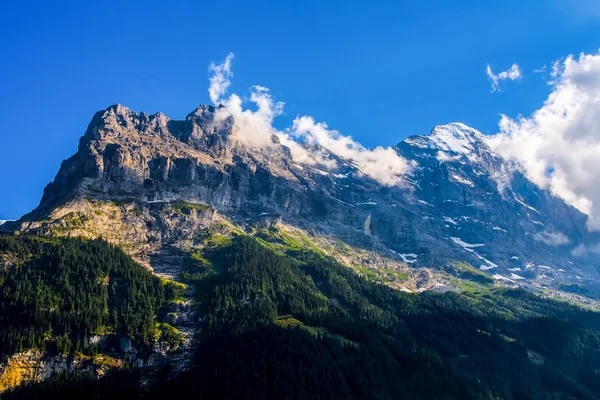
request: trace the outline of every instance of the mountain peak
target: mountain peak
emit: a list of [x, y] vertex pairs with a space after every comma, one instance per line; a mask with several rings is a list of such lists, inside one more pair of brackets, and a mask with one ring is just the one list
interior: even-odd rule
[[485, 136], [478, 131], [462, 123], [456, 122], [435, 126], [428, 135], [415, 135], [408, 138], [403, 141], [406, 145], [423, 149], [427, 149], [462, 155], [470, 155], [485, 146]]
[[200, 116], [208, 114], [213, 114], [216, 110], [215, 106], [210, 105], [200, 104], [196, 109], [188, 114], [187, 118], [189, 119], [194, 117], [195, 116]]
[[[258, 150], [230, 138], [236, 133], [234, 117], [226, 107], [200, 105], [183, 120], [171, 120], [163, 114], [138, 114], [123, 106], [115, 105], [96, 114], [75, 155], [64, 161], [54, 181], [47, 186], [39, 207], [16, 223], [2, 225], [1, 231], [16, 228], [46, 232], [50, 220], [58, 232], [84, 232], [80, 226], [90, 220], [87, 233], [119, 231], [114, 225], [124, 220], [133, 229], [142, 229], [140, 247], [150, 238], [157, 243], [177, 237], [188, 247], [201, 226], [186, 218], [192, 214], [183, 213], [172, 220], [162, 220], [165, 210], [154, 204], [182, 202], [207, 205], [224, 216], [242, 224], [253, 224], [258, 217], [276, 216], [287, 223], [345, 240], [389, 255], [391, 249], [406, 262], [426, 266], [461, 261], [471, 262], [485, 272], [493, 268], [498, 280], [508, 279], [519, 267], [524, 284], [536, 287], [547, 286], [548, 269], [553, 268], [556, 281], [567, 280], [576, 273], [584, 279], [598, 279], [597, 271], [587, 261], [572, 267], [570, 250], [595, 239], [585, 232], [585, 217], [508, 167], [486, 144], [486, 136], [460, 122], [436, 126], [429, 135], [411, 136], [394, 149], [410, 163], [418, 164], [401, 184], [384, 187], [361, 170], [357, 161], [339, 157], [314, 143], [299, 143], [308, 151], [319, 155], [319, 164], [298, 165], [285, 146], [271, 146]], [[98, 215], [90, 209], [107, 201], [117, 204], [132, 203], [144, 213], [131, 212], [119, 205], [123, 213], [132, 215], [124, 219], [102, 210]], [[85, 215], [81, 223], [72, 216]], [[529, 264], [543, 266], [536, 272]], [[549, 238], [558, 237], [557, 245]]]
[[463, 154], [469, 154], [474, 151], [476, 146], [480, 144], [484, 137], [485, 136], [478, 131], [461, 123], [456, 122], [448, 124], [436, 126], [427, 137], [435, 146], [444, 151]]
[[134, 112], [129, 108], [119, 103], [116, 104], [112, 105], [107, 108], [102, 112], [105, 113], [112, 113], [116, 115], [121, 115], [138, 114]]

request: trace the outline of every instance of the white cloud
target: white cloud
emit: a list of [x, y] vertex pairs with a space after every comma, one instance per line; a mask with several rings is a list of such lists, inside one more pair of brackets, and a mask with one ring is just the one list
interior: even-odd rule
[[597, 54], [582, 54], [578, 57], [570, 56], [553, 63], [551, 75], [553, 79], [550, 83], [552, 91], [542, 107], [529, 117], [519, 117], [513, 119], [503, 114], [499, 123], [500, 133], [488, 140], [494, 150], [509, 160], [532, 181], [541, 187], [548, 189], [589, 216], [587, 229], [600, 231], [600, 163], [598, 159], [600, 152], [600, 53]]
[[330, 130], [326, 123], [316, 123], [312, 117], [308, 116], [302, 116], [295, 119], [293, 123], [292, 132], [293, 136], [307, 141], [308, 143], [320, 145], [340, 157], [354, 161], [359, 169], [365, 174], [385, 185], [393, 185], [398, 183], [400, 179], [399, 177], [410, 170], [414, 166], [405, 159], [401, 157], [391, 148], [378, 147], [372, 150], [368, 150], [349, 136], [344, 136], [334, 130]]
[[[372, 150], [367, 149], [348, 136], [345, 136], [334, 130], [330, 130], [325, 123], [316, 123], [311, 116], [296, 117], [291, 128], [282, 131], [273, 127], [273, 120], [283, 113], [284, 103], [274, 100], [268, 88], [256, 85], [251, 88], [249, 101], [255, 105], [256, 111], [244, 107], [244, 102], [241, 97], [234, 93], [224, 99], [232, 77], [231, 66], [233, 54], [229, 54], [222, 64], [211, 64], [209, 69], [213, 74], [210, 80], [209, 92], [211, 100], [214, 104], [223, 104], [226, 108], [217, 110], [224, 118], [232, 114], [237, 128], [234, 133], [234, 140], [251, 148], [271, 148], [275, 146], [273, 136], [277, 137], [281, 143], [289, 148], [295, 162], [306, 164], [321, 164], [328, 168], [336, 168], [335, 161], [327, 159], [323, 152], [318, 150], [319, 146], [338, 156], [349, 160], [354, 163], [361, 172], [385, 185], [393, 185], [398, 183], [403, 175], [411, 170], [412, 164], [400, 156], [391, 148], [378, 147]], [[317, 150], [308, 150], [295, 140], [301, 140], [316, 146]]]
[[571, 254], [576, 257], [584, 257], [590, 255], [599, 255], [600, 253], [600, 244], [594, 244], [590, 245], [580, 244], [572, 250], [571, 249]]
[[533, 236], [534, 240], [542, 242], [549, 246], [555, 246], [553, 247], [569, 244], [570, 242], [569, 238], [564, 234], [560, 232], [547, 231], [543, 231], [537, 233]]
[[214, 104], [218, 105], [218, 101], [221, 96], [226, 93], [230, 85], [230, 80], [233, 76], [231, 69], [231, 63], [234, 57], [234, 53], [229, 53], [223, 63], [216, 65], [218, 64], [210, 63], [209, 70], [213, 74], [210, 79], [209, 95], [211, 100]]
[[268, 148], [274, 146], [273, 135], [277, 136], [281, 143], [289, 147], [293, 157], [298, 162], [309, 164], [315, 164], [319, 158], [318, 154], [310, 155], [307, 150], [289, 138], [287, 134], [276, 129], [272, 125], [274, 118], [283, 113], [284, 103], [274, 101], [268, 88], [256, 85], [250, 89], [250, 102], [256, 106], [256, 111], [244, 108], [243, 101], [237, 94], [233, 93], [227, 98], [223, 98], [231, 84], [232, 73], [231, 66], [234, 54], [230, 53], [224, 61], [220, 64], [211, 63], [208, 70], [213, 73], [210, 79], [209, 94], [212, 102], [216, 105], [223, 104], [226, 108], [217, 109], [217, 117], [226, 118], [233, 115], [236, 126], [234, 133], [234, 139], [242, 144], [252, 148]]
[[503, 71], [497, 74], [494, 74], [489, 64], [486, 68], [486, 73], [492, 84], [492, 92], [501, 91], [500, 84], [503, 81], [507, 79], [513, 81], [520, 79], [522, 77], [522, 73], [520, 68], [517, 64], [513, 64], [509, 70]]
[[600, 254], [600, 244], [593, 245], [589, 246], [583, 245], [585, 244], [581, 244], [572, 250], [571, 251], [571, 255], [575, 256], [576, 257], [584, 257], [590, 254], [595, 255]]

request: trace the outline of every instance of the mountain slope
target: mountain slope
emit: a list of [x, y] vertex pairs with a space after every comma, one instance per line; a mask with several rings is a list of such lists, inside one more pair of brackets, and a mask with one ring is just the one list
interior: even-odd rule
[[124, 397], [163, 398], [177, 391], [205, 398], [296, 398], [359, 399], [370, 398], [526, 399], [597, 398], [599, 388], [595, 372], [600, 366], [600, 314], [557, 302], [546, 300], [522, 291], [489, 288], [484, 294], [426, 293], [420, 295], [403, 293], [365, 280], [331, 258], [307, 249], [300, 250], [288, 249], [281, 255], [259, 239], [240, 235], [229, 243], [207, 252], [199, 271], [210, 267], [213, 273], [203, 273], [196, 281], [198, 303], [207, 319], [200, 324], [202, 340], [197, 349], [194, 367], [173, 377], [166, 371], [152, 374], [153, 379], [142, 387], [135, 387], [140, 378], [130, 374], [92, 381], [70, 376], [58, 377], [39, 386], [27, 387], [7, 395], [7, 399], [32, 397], [44, 391], [58, 397], [76, 390], [80, 397], [99, 395], [104, 398], [120, 395], [105, 388], [122, 386], [124, 381], [130, 382]]
[[[163, 396], [177, 386], [208, 396], [262, 398], [284, 393], [286, 397], [371, 398], [436, 397], [463, 398], [594, 398], [599, 390], [593, 377], [598, 369], [598, 314], [502, 286], [515, 286], [596, 306], [598, 273], [591, 260], [573, 260], [569, 251], [596, 238], [585, 229], [586, 216], [531, 183], [491, 151], [483, 134], [461, 124], [438, 126], [428, 136], [414, 136], [398, 144], [394, 149], [415, 167], [393, 186], [383, 185], [360, 170], [362, 166], [315, 145], [302, 144], [323, 163], [300, 164], [275, 135], [268, 146], [252, 149], [236, 140], [237, 125], [225, 107], [200, 106], [180, 122], [159, 114], [138, 114], [118, 104], [96, 114], [81, 140], [77, 153], [63, 162], [55, 179], [45, 189], [39, 207], [19, 220], [1, 225], [10, 240], [30, 240], [28, 234], [37, 235], [36, 243], [54, 243], [58, 237], [80, 237], [81, 247], [92, 237], [113, 243], [159, 277], [177, 290], [177, 298], [143, 300], [147, 290], [128, 289], [144, 305], [124, 309], [127, 320], [141, 323], [142, 334], [112, 324], [103, 313], [90, 325], [69, 330], [72, 343], [82, 342], [100, 326], [112, 328], [118, 340], [139, 344], [143, 360], [132, 364], [145, 369], [136, 384], [125, 388], [131, 396]], [[62, 391], [67, 381], [70, 390], [104, 393], [120, 376], [97, 382], [62, 374], [44, 384], [14, 392], [14, 396], [33, 396], [28, 390]], [[22, 349], [41, 347], [64, 333], [41, 322], [38, 333]], [[39, 273], [35, 281], [47, 292], [68, 293], [72, 285], [52, 281], [54, 274]], [[148, 331], [174, 341], [185, 351], [175, 354], [156, 349]], [[72, 265], [71, 252], [58, 249], [59, 258], [37, 266]], [[101, 284], [105, 275], [77, 274], [82, 286]], [[7, 286], [26, 279], [5, 266]], [[152, 361], [165, 352], [168, 365], [164, 370]], [[12, 251], [0, 250], [1, 261], [12, 263]], [[24, 357], [19, 346], [6, 351], [13, 357]], [[139, 265], [120, 260], [140, 273]], [[242, 381], [244, 393], [232, 390]], [[29, 312], [37, 313], [38, 301]]]
[[[162, 114], [137, 114], [118, 104], [96, 114], [80, 142], [78, 152], [63, 163], [54, 181], [46, 187], [39, 207], [16, 223], [9, 223], [4, 227], [40, 232], [58, 231], [105, 237], [113, 242], [132, 246], [130, 253], [149, 266], [152, 254], [176, 242], [180, 249], [193, 243], [194, 231], [214, 225], [215, 218], [242, 228], [281, 221], [325, 237], [414, 266], [440, 268], [461, 261], [467, 261], [502, 284], [527, 286], [535, 290], [553, 290], [574, 284], [591, 293], [598, 290], [598, 270], [594, 267], [595, 259], [575, 259], [570, 252], [580, 244], [593, 242], [599, 238], [585, 229], [586, 216], [528, 181], [490, 150], [484, 135], [462, 124], [450, 124], [434, 128], [430, 135], [410, 137], [396, 146], [396, 151], [416, 164], [414, 170], [395, 186], [384, 186], [361, 172], [359, 166], [319, 147], [307, 146], [309, 151], [318, 152], [320, 158], [335, 161], [335, 166], [300, 164], [293, 159], [290, 151], [273, 136], [271, 145], [254, 150], [236, 141], [236, 124], [226, 109], [201, 105], [183, 121], [172, 120]], [[175, 217], [171, 205], [180, 203], [193, 208], [208, 207]], [[110, 202], [119, 206], [111, 210], [101, 202]], [[119, 214], [110, 221], [106, 214]]]
[[503, 159], [491, 151], [484, 135], [461, 124], [448, 124], [434, 129], [430, 135], [425, 137], [417, 136], [409, 138], [399, 144], [398, 149], [403, 155], [418, 160], [420, 166], [413, 176], [415, 190], [414, 194], [420, 204], [430, 207], [422, 210], [424, 217], [443, 222], [445, 227], [439, 231], [439, 236], [458, 245], [464, 253], [472, 253], [471, 260], [482, 269], [498, 275], [498, 279], [524, 282], [536, 287], [551, 286], [554, 281], [571, 281], [588, 278], [594, 286], [598, 279], [598, 271], [593, 265], [595, 260], [583, 260], [575, 258], [570, 252], [580, 244], [597, 240], [597, 235], [587, 231], [586, 224], [587, 216], [528, 181], [519, 172], [513, 172]]
[[42, 239], [25, 235], [12, 237], [0, 236], [0, 392], [22, 382], [37, 381], [59, 371], [79, 371], [94, 372], [100, 375], [113, 368], [123, 368], [126, 362], [132, 365], [152, 365], [147, 355], [154, 349], [154, 363], [161, 364], [167, 362], [167, 353], [178, 349], [181, 339], [168, 324], [157, 324], [157, 313], [182, 297], [183, 286], [157, 278], [118, 249], [101, 240], [64, 239]]

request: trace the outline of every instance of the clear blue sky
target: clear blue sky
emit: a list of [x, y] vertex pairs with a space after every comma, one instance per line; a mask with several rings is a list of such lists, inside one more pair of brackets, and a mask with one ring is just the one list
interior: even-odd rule
[[[306, 1], [273, 2], [251, 1], [205, 2], [199, 1], [48, 2], [44, 1], [3, 1], [0, 13], [0, 219], [17, 218], [36, 206], [46, 183], [52, 180], [62, 160], [74, 153], [78, 142], [94, 112], [120, 102], [135, 110], [152, 113], [161, 111], [174, 118], [182, 118], [200, 103], [208, 103], [208, 66], [211, 61], [221, 61], [230, 52], [235, 53], [233, 91], [244, 94], [249, 86], [257, 84], [271, 88], [273, 95], [286, 103], [285, 114], [276, 123], [285, 127], [297, 114], [308, 114], [370, 147], [394, 144], [411, 134], [426, 133], [435, 125], [459, 120], [486, 133], [495, 133], [499, 113], [527, 115], [542, 104], [550, 89], [535, 69], [571, 53], [596, 52], [600, 46], [600, 8], [595, 0], [497, 1], [342, 1], [338, 2]], [[503, 91], [493, 93], [484, 69], [490, 63], [495, 73], [507, 69], [516, 62], [524, 72], [520, 82], [507, 82]]]

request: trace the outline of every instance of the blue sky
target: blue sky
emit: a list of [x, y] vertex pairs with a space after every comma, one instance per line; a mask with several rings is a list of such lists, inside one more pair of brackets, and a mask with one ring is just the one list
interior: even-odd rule
[[[37, 205], [44, 187], [54, 176], [63, 160], [75, 152], [78, 142], [94, 112], [119, 102], [137, 111], [162, 112], [174, 118], [182, 118], [200, 103], [211, 103], [207, 93], [210, 61], [221, 62], [229, 52], [234, 52], [232, 91], [243, 95], [252, 84], [269, 87], [274, 98], [285, 102], [285, 114], [276, 119], [276, 126], [286, 127], [297, 115], [310, 115], [369, 147], [393, 145], [411, 134], [426, 133], [435, 125], [459, 120], [485, 133], [497, 133], [500, 112], [515, 117], [539, 109], [551, 90], [542, 75], [532, 71], [570, 54], [597, 52], [600, 47], [600, 9], [590, 0], [507, 1], [499, 2], [463, 1], [411, 1], [279, 2], [243, 1], [215, 2], [155, 1], [133, 2], [4, 2], [0, 7], [0, 189], [0, 219], [17, 218]], [[491, 84], [484, 70], [489, 63], [495, 73], [509, 69], [514, 62], [520, 66], [522, 79], [501, 83], [502, 91], [491, 92]]]

